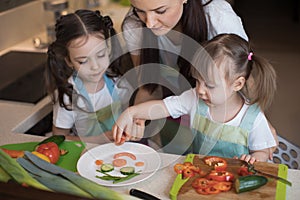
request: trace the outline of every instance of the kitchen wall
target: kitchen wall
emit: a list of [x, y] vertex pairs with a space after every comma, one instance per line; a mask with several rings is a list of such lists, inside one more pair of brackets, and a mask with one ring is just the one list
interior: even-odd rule
[[[0, 13], [0, 51], [4, 49], [12, 46], [44, 30], [44, 14], [42, 5], [42, 1], [35, 0], [13, 8], [7, 10]], [[15, 0], [13, 1], [19, 1]]]
[[[254, 0], [250, 1], [246, 0], [235, 1], [234, 7], [243, 20], [243, 21], [251, 42], [254, 47], [256, 53], [268, 59], [273, 65], [277, 73], [278, 79], [278, 89], [273, 104], [267, 113], [268, 118], [277, 130], [279, 134], [290, 142], [300, 147], [300, 108], [299, 104], [300, 100], [300, 92], [299, 88], [300, 84], [300, 80], [299, 76], [300, 72], [300, 43], [299, 0], [297, 5], [297, 0], [293, 1], [266, 0], [262, 1], [258, 0]], [[296, 8], [298, 8], [298, 13], [296, 12]]]

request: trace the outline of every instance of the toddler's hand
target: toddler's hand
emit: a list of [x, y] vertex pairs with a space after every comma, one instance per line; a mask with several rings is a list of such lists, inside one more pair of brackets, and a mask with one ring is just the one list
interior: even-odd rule
[[247, 154], [249, 155], [244, 154], [238, 159], [243, 160], [251, 164], [252, 164], [257, 161], [258, 161], [254, 156]]
[[235, 159], [239, 159], [247, 162], [251, 164], [252, 164], [257, 161], [260, 161], [258, 160], [254, 157], [255, 156], [244, 154], [239, 158], [236, 156], [232, 157]]

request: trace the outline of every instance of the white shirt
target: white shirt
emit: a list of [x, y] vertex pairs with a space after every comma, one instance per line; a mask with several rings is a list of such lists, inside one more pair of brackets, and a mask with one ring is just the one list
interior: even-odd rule
[[[188, 113], [191, 117], [190, 124], [191, 127], [197, 109], [198, 99], [196, 95], [195, 89], [191, 89], [184, 92], [179, 96], [172, 96], [168, 97], [163, 100], [166, 106], [169, 113], [173, 118], [177, 118]], [[249, 134], [248, 141], [248, 145], [250, 150], [259, 150], [276, 146], [276, 142], [269, 127], [268, 122], [264, 114], [260, 111], [255, 120], [252, 129]], [[238, 114], [231, 120], [225, 123], [227, 125], [236, 126], [236, 127], [240, 125], [243, 118], [249, 106], [250, 105], [244, 104], [242, 108]], [[209, 113], [209, 108], [207, 114], [205, 117], [213, 121]]]
[[[53, 124], [57, 127], [65, 129], [69, 129], [73, 127], [77, 118], [78, 121], [78, 112], [74, 110], [69, 111], [64, 108], [60, 106], [58, 102], [55, 103], [53, 107]], [[97, 92], [92, 94], [88, 94], [93, 106], [95, 110], [98, 110], [107, 106], [111, 104], [112, 102], [112, 98], [106, 85], [105, 83], [104, 86], [101, 90]], [[67, 96], [64, 96], [64, 100], [69, 103]], [[84, 106], [80, 100], [79, 105], [80, 107], [84, 107]], [[74, 86], [74, 82], [73, 79], [69, 79], [69, 80]], [[72, 106], [72, 110], [75, 107], [73, 106]]]
[[[75, 108], [75, 106], [72, 106], [72, 110], [70, 111], [60, 106], [57, 101], [53, 106], [53, 123], [56, 127], [66, 129], [71, 129], [75, 124], [76, 128], [77, 134], [81, 135], [85, 135], [87, 129], [86, 120], [89, 116], [84, 112]], [[101, 90], [97, 92], [92, 94], [88, 94], [92, 104], [95, 111], [99, 110], [113, 103], [113, 99], [105, 83], [104, 86]], [[116, 81], [116, 87], [115, 85], [113, 96], [118, 95], [119, 100], [123, 103], [127, 103], [132, 93], [132, 89], [128, 85], [128, 83], [123, 80], [120, 82]], [[78, 90], [75, 85], [72, 77], [68, 80], [74, 87], [74, 88], [78, 93]], [[79, 101], [78, 105], [82, 108], [86, 107], [82, 101]], [[69, 103], [67, 96], [65, 94], [64, 98], [65, 102]], [[93, 117], [97, 117], [95, 113], [92, 113]], [[73, 101], [74, 104], [74, 98]]]
[[[240, 17], [236, 15], [231, 6], [227, 1], [223, 0], [214, 0], [207, 5], [203, 7], [207, 22], [208, 34], [208, 40], [212, 39], [215, 36], [222, 33], [234, 33], [240, 36], [246, 40], [248, 40], [247, 34], [246, 34]], [[126, 16], [131, 16], [124, 21], [123, 29], [123, 33], [126, 44], [131, 54], [137, 55], [139, 54], [139, 50], [142, 45], [142, 32], [140, 28], [142, 28], [143, 24], [133, 13], [132, 8]], [[172, 45], [170, 41], [166, 41], [166, 37], [169, 40], [166, 36], [159, 36], [159, 45], [167, 45], [171, 48], [176, 48], [171, 52], [176, 51], [180, 52], [181, 45]], [[203, 3], [207, 2], [207, 0], [202, 0]]]

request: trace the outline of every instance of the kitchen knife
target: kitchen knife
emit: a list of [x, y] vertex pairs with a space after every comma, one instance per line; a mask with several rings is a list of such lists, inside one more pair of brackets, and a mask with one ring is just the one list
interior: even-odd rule
[[146, 200], [160, 200], [160, 199], [152, 195], [142, 191], [135, 189], [131, 189], [129, 193], [130, 195]]

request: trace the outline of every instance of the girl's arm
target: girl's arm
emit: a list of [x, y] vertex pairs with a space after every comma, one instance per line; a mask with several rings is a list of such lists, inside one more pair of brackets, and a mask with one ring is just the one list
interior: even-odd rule
[[65, 129], [59, 128], [53, 125], [52, 130], [53, 135], [63, 135], [65, 136], [67, 140], [77, 141], [81, 141], [89, 143], [106, 144], [104, 143], [112, 142], [113, 140], [112, 134], [111, 131], [103, 132], [105, 133], [95, 136], [82, 137], [78, 136], [70, 135], [70, 129]]
[[152, 100], [154, 101], [149, 101], [127, 108], [120, 116], [117, 120], [112, 129], [114, 141], [115, 141], [115, 144], [120, 145], [122, 144], [126, 141], [124, 140], [128, 140], [132, 137], [141, 137], [141, 133], [143, 133], [143, 131], [144, 127], [140, 125], [139, 121], [142, 120], [154, 120], [164, 118], [170, 116], [170, 115], [163, 101], [164, 100]]

